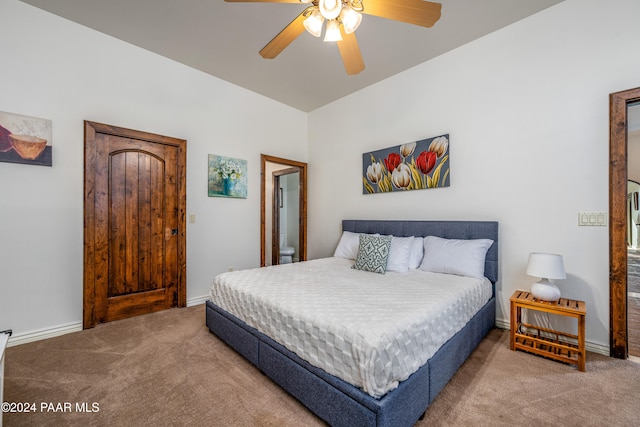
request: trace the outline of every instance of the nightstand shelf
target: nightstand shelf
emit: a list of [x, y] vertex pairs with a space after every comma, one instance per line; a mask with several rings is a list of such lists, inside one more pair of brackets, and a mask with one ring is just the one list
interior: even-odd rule
[[[584, 301], [562, 298], [557, 302], [549, 302], [538, 300], [532, 296], [529, 292], [518, 290], [510, 297], [511, 309], [511, 320], [510, 349], [516, 351], [518, 349], [563, 362], [576, 365], [580, 371], [586, 371], [585, 328], [586, 306]], [[522, 308], [529, 310], [546, 312], [554, 314], [573, 317], [578, 320], [578, 334], [575, 335], [522, 322]]]

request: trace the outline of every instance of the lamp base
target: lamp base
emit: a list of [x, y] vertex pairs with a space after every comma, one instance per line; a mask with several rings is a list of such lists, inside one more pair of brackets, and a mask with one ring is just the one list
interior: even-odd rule
[[535, 283], [531, 286], [531, 293], [535, 298], [540, 300], [547, 301], [557, 302], [561, 295], [561, 293], [558, 287], [547, 279], [543, 279], [539, 282]]

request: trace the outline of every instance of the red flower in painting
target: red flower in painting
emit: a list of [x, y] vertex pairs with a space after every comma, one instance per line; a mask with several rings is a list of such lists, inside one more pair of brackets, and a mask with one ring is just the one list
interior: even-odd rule
[[416, 166], [423, 174], [427, 174], [431, 172], [435, 166], [437, 158], [437, 153], [430, 151], [423, 151], [418, 157], [416, 161]]
[[399, 154], [395, 153], [390, 153], [387, 157], [386, 159], [383, 159], [388, 172], [393, 172], [393, 171], [401, 162], [401, 157]]

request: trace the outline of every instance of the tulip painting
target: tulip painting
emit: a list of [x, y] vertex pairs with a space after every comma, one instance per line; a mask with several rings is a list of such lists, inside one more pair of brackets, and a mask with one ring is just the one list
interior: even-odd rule
[[449, 187], [449, 134], [404, 144], [363, 154], [363, 194], [369, 194], [376, 193], [445, 187]]

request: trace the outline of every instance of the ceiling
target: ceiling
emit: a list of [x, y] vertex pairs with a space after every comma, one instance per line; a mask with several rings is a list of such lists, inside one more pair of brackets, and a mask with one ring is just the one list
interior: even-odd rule
[[327, 43], [304, 32], [275, 59], [262, 59], [258, 51], [307, 6], [302, 4], [266, 3], [228, 3], [220, 0], [20, 0], [37, 7], [179, 62], [301, 110], [307, 112], [396, 74], [558, 3], [563, 0], [442, 0], [442, 17], [431, 29], [366, 15], [356, 33], [366, 69], [357, 75], [346, 75], [336, 44]]

